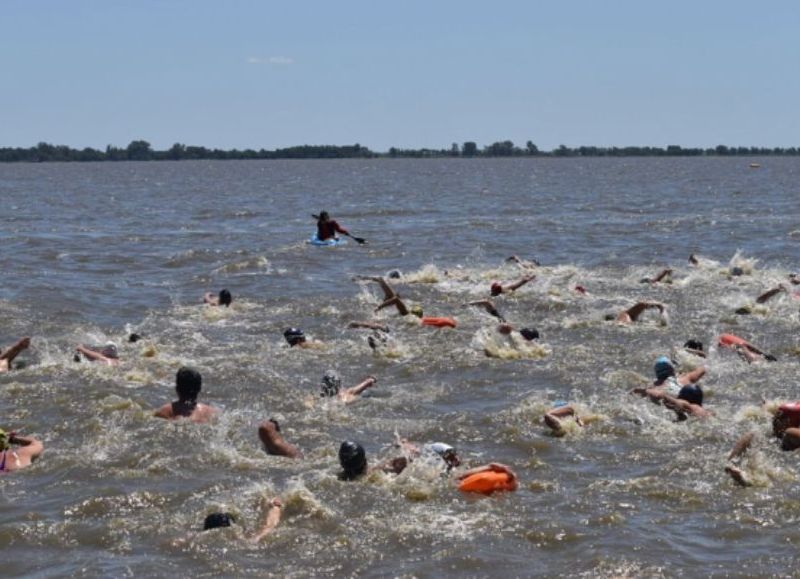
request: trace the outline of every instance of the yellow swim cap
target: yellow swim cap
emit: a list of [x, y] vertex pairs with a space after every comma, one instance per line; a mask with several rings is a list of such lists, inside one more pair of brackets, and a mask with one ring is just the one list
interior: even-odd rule
[[9, 437], [7, 433], [2, 429], [0, 429], [0, 451], [7, 450], [10, 446]]
[[414, 315], [418, 317], [423, 317], [423, 310], [421, 306], [417, 304], [416, 304], [411, 307], [409, 311]]

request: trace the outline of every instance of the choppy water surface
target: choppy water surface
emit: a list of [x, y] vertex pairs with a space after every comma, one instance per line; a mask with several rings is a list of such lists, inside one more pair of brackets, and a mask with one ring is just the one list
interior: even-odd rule
[[[41, 437], [47, 450], [34, 467], [0, 479], [0, 535], [4, 575], [66, 576], [183, 575], [375, 576], [686, 575], [790, 575], [796, 572], [800, 539], [800, 456], [781, 452], [770, 439], [767, 403], [798, 399], [798, 301], [786, 293], [742, 316], [733, 314], [798, 267], [800, 160], [768, 158], [754, 171], [746, 159], [571, 159], [291, 162], [207, 162], [0, 166], [1, 346], [31, 334], [34, 346], [18, 358], [26, 367], [0, 377], [0, 426]], [[473, 465], [495, 460], [513, 466], [522, 482], [518, 492], [489, 498], [464, 497], [430, 465], [416, 463], [399, 477], [376, 475], [352, 484], [337, 481], [336, 450], [345, 437], [362, 441], [372, 459], [392, 456], [394, 431], [417, 442], [448, 441]], [[676, 423], [672, 413], [626, 392], [650, 380], [654, 358], [673, 353], [687, 369], [694, 361], [676, 351], [690, 337], [711, 346], [705, 390], [714, 419]], [[350, 281], [354, 274], [382, 274], [396, 267], [406, 274], [397, 291], [430, 314], [457, 317], [457, 330], [424, 329], [384, 311], [394, 341], [380, 354], [372, 354], [363, 331], [346, 330], [347, 321], [369, 319], [380, 297], [375, 288]], [[544, 347], [521, 353], [495, 336], [491, 317], [460, 305], [487, 295], [492, 280], [516, 280], [525, 272], [503, 260], [512, 254], [540, 260], [536, 281], [495, 302], [511, 323], [538, 327]], [[151, 410], [174, 397], [174, 373], [181, 364], [193, 364], [204, 373], [203, 400], [225, 410], [211, 426], [163, 422]], [[282, 523], [260, 546], [245, 545], [237, 529], [194, 535], [208, 511], [235, 511], [248, 531], [257, 523], [259, 498], [280, 494], [287, 505]], [[380, 381], [363, 399], [346, 407], [316, 399], [318, 378], [331, 367], [350, 385], [373, 373]], [[327, 209], [370, 244], [318, 249], [305, 244], [320, 209]], [[258, 443], [255, 426], [270, 415], [281, 420], [285, 435], [306, 453], [302, 461], [266, 456]], [[735, 438], [752, 429], [763, 434], [745, 463], [757, 485], [737, 488], [722, 470]], [[748, 365], [712, 347], [716, 334], [733, 331], [779, 356], [778, 363]], [[541, 424], [542, 413], [557, 399], [574, 401], [590, 420], [557, 439]], [[632, 305], [638, 299], [660, 300], [668, 305], [669, 322], [650, 316], [632, 328], [603, 321], [603, 314]], [[109, 369], [70, 361], [75, 343], [120, 342], [123, 366]], [[327, 347], [302, 351], [287, 349], [280, 332], [298, 325]], [[236, 299], [230, 310], [201, 307], [202, 292], [229, 287]], [[638, 281], [667, 265], [674, 269], [673, 283], [651, 287]], [[147, 335], [145, 343], [124, 343], [132, 329]], [[686, 264], [691, 251], [704, 257], [699, 268]], [[730, 265], [744, 267], [745, 276], [728, 276]], [[589, 289], [588, 297], [571, 291], [576, 283]]]

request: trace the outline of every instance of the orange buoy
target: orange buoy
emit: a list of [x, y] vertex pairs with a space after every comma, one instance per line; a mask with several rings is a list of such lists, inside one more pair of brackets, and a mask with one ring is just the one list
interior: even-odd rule
[[451, 318], [443, 317], [421, 317], [421, 323], [426, 326], [439, 327], [446, 327], [455, 328], [457, 324], [455, 319]]
[[516, 481], [507, 472], [485, 471], [470, 475], [461, 481], [458, 486], [459, 490], [463, 492], [472, 492], [484, 494], [490, 494], [496, 491], [511, 491], [515, 490], [517, 486]]

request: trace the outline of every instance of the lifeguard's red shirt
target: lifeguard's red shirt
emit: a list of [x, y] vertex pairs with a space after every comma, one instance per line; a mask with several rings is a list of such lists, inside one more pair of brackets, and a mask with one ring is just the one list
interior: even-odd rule
[[334, 220], [330, 220], [326, 222], [318, 222], [318, 231], [317, 236], [320, 241], [323, 241], [335, 237], [335, 233], [341, 233], [349, 236], [349, 231], [342, 227]]

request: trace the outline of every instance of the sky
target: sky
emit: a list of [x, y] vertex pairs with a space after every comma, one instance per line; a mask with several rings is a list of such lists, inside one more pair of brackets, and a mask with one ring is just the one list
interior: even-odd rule
[[126, 146], [131, 140], [143, 139], [162, 150], [177, 142], [208, 147], [269, 149], [304, 144], [360, 144], [377, 151], [399, 148], [449, 148], [453, 142], [475, 141], [480, 146], [506, 139], [522, 146], [529, 140], [545, 150], [564, 145], [800, 146], [800, 4], [794, 0], [773, 0], [761, 3], [736, 0], [547, 0], [510, 1], [436, 0], [371, 1], [172, 0], [4, 0], [0, 5], [0, 146], [32, 146], [41, 141], [78, 147]]

